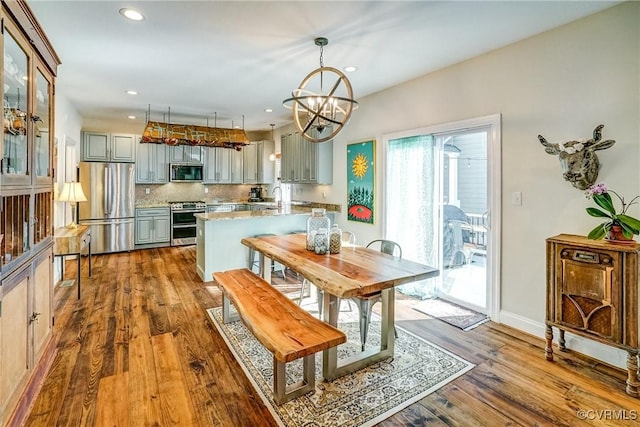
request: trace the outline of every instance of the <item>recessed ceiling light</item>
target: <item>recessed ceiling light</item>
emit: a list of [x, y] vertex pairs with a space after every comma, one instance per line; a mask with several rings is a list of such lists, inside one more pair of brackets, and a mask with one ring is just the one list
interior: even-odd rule
[[145, 19], [143, 15], [139, 12], [133, 9], [127, 8], [123, 8], [119, 10], [119, 13], [126, 18], [135, 21], [141, 21]]
[[273, 110], [269, 108], [268, 108], [264, 110], [265, 112], [269, 113], [273, 112]]
[[129, 114], [128, 119], [133, 119], [131, 120], [136, 119], [136, 116], [132, 115], [131, 115], [130, 116]]
[[127, 90], [126, 93], [130, 95], [138, 95], [138, 92], [134, 90]]
[[344, 69], [345, 72], [353, 72], [357, 71], [358, 68], [355, 66], [346, 66]]

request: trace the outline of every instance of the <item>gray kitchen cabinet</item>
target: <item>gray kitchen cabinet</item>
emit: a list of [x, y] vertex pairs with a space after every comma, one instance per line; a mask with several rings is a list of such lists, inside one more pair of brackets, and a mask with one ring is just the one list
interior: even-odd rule
[[231, 183], [236, 184], [243, 184], [243, 155], [242, 151], [237, 151], [233, 149], [224, 149], [230, 152], [230, 161], [231, 179]]
[[243, 155], [242, 151], [238, 151], [231, 149], [215, 147], [205, 147], [204, 175], [204, 184], [239, 184], [243, 183]]
[[136, 141], [140, 139], [136, 135], [130, 134], [108, 133], [101, 132], [85, 131], [83, 134], [83, 140], [81, 157], [83, 161], [108, 162], [135, 162]]
[[274, 182], [274, 162], [269, 159], [269, 155], [274, 152], [274, 145], [273, 141], [264, 140], [262, 141], [255, 141], [242, 148], [243, 154], [243, 182], [246, 184], [270, 184]]
[[329, 141], [322, 143], [313, 143], [302, 138], [298, 132], [290, 134], [286, 134], [281, 137], [281, 181], [287, 183], [322, 184], [331, 184], [333, 176], [332, 164], [333, 160], [333, 141]]
[[197, 146], [181, 145], [176, 146], [171, 146], [169, 155], [170, 157], [170, 163], [186, 163], [203, 164], [203, 147]]
[[258, 146], [257, 142], [251, 142], [250, 144], [242, 147], [243, 157], [243, 182], [246, 184], [255, 184], [259, 182], [258, 177], [258, 161], [257, 156]]
[[170, 239], [170, 208], [137, 208], [135, 222], [135, 245], [144, 245], [158, 243], [169, 243]]
[[165, 144], [139, 143], [136, 154], [136, 184], [160, 184], [168, 182], [169, 164], [167, 160], [167, 147]]

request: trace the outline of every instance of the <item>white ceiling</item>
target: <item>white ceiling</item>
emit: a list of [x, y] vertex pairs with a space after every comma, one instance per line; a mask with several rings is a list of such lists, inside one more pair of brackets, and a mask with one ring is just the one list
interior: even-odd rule
[[[357, 99], [613, 6], [620, 2], [602, 1], [335, 1], [115, 1], [88, 1], [27, 0], [63, 62], [58, 70], [57, 93], [65, 95], [85, 119], [102, 121], [107, 126], [131, 125], [128, 115], [136, 115], [142, 131], [149, 103], [153, 120], [162, 120], [170, 106], [172, 122], [205, 125], [208, 117], [210, 127], [217, 111], [219, 128], [242, 124], [243, 114], [245, 130], [268, 130], [272, 122], [278, 127], [291, 121], [291, 113], [280, 104], [308, 73], [319, 66], [319, 48], [312, 42], [316, 36], [328, 37], [329, 44], [324, 50], [324, 65], [341, 69], [348, 65], [356, 65], [359, 70], [348, 75]], [[122, 7], [134, 7], [146, 17], [144, 21], [134, 22], [123, 19], [118, 12]], [[129, 88], [140, 92], [136, 97], [125, 94]]]

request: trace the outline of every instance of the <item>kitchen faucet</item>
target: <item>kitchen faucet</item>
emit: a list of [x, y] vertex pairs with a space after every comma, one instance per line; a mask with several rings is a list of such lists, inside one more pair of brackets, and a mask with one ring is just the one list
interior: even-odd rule
[[280, 190], [279, 193], [280, 197], [278, 200], [278, 198], [274, 196], [274, 197], [276, 200], [278, 209], [280, 209], [282, 206], [282, 190], [280, 186], [275, 186], [272, 191], [272, 195], [275, 194], [276, 190]]

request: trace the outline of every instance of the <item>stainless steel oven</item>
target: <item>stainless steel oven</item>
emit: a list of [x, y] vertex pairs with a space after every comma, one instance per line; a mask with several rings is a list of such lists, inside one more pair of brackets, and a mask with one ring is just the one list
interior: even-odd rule
[[196, 244], [196, 221], [195, 214], [206, 212], [206, 204], [202, 202], [176, 202], [170, 204], [171, 212], [171, 245], [174, 246]]

